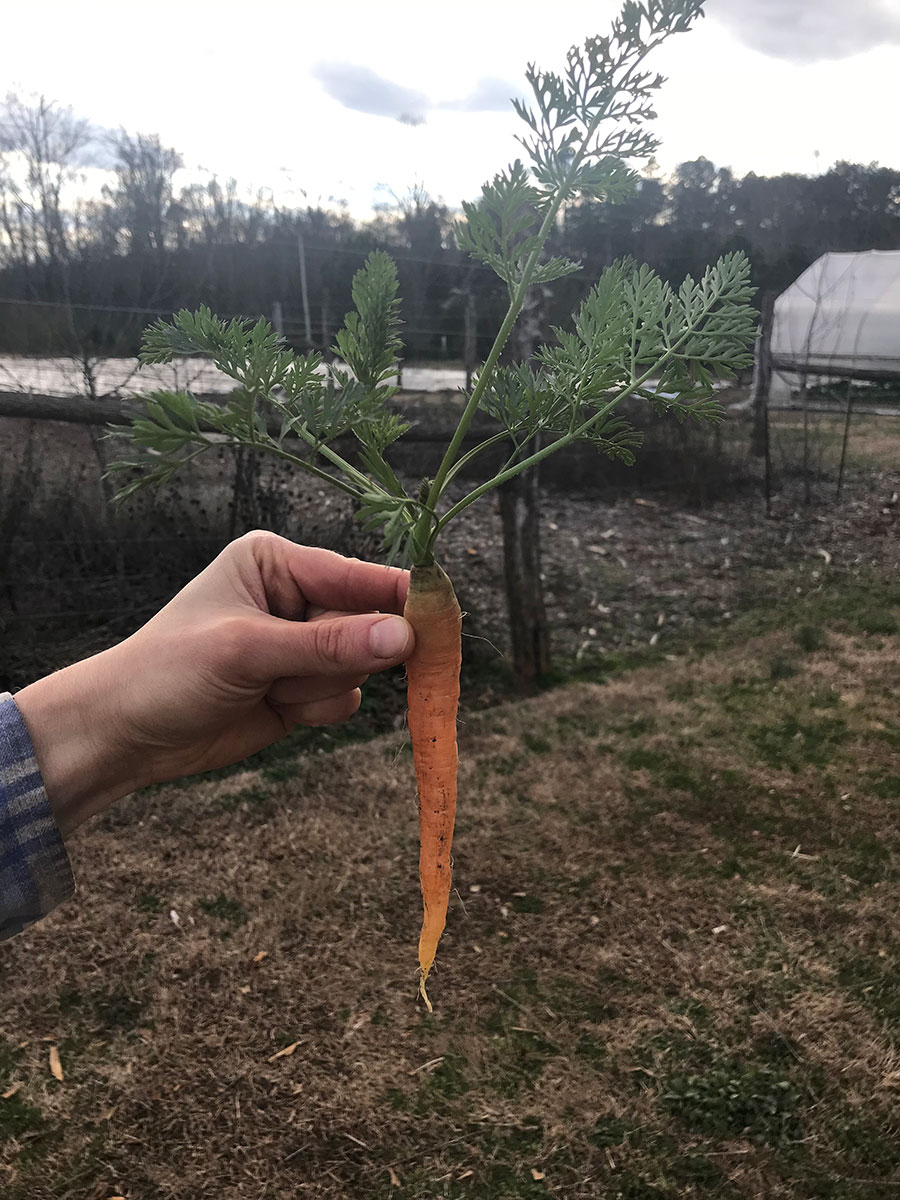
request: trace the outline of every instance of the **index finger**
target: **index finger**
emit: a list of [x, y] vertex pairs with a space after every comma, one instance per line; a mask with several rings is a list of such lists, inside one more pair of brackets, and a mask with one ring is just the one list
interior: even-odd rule
[[253, 549], [271, 608], [275, 615], [290, 617], [304, 615], [307, 604], [345, 612], [378, 611], [402, 614], [409, 586], [409, 571], [346, 557], [330, 550], [300, 545], [275, 535], [254, 538]]

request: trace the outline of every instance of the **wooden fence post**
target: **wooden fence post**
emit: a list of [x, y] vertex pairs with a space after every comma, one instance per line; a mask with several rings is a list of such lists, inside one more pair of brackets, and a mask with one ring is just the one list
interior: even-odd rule
[[751, 406], [753, 418], [752, 454], [757, 457], [763, 457], [767, 451], [767, 417], [772, 374], [771, 343], [775, 296], [773, 292], [767, 292], [762, 299], [760, 321], [756, 341], [751, 399]]

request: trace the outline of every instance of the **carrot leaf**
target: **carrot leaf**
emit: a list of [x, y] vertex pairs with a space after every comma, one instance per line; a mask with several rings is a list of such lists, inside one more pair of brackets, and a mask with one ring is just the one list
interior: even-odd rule
[[[146, 484], [160, 485], [205, 449], [223, 442], [282, 457], [352, 496], [364, 527], [383, 530], [386, 554], [430, 564], [436, 539], [449, 521], [483, 494], [570, 444], [586, 441], [607, 456], [631, 463], [642, 436], [617, 406], [630, 399], [644, 400], [658, 414], [702, 421], [718, 420], [723, 413], [715, 398], [716, 381], [749, 364], [755, 323], [747, 259], [732, 253], [676, 289], [647, 267], [623, 260], [608, 267], [572, 315], [526, 365], [501, 366], [501, 357], [530, 289], [579, 271], [579, 263], [545, 253], [564, 205], [579, 194], [615, 203], [635, 187], [634, 161], [650, 156], [658, 144], [649, 126], [662, 77], [646, 67], [647, 57], [670, 36], [686, 31], [702, 13], [703, 0], [626, 0], [608, 35], [590, 37], [570, 50], [560, 72], [527, 67], [532, 100], [513, 102], [526, 130], [519, 139], [526, 153], [485, 184], [477, 201], [463, 203], [463, 218], [456, 227], [457, 245], [504, 281], [510, 300], [490, 349], [466, 396], [462, 414], [434, 474], [408, 493], [388, 461], [389, 449], [409, 426], [392, 407], [401, 348], [397, 268], [383, 251], [371, 253], [352, 281], [353, 306], [336, 336], [332, 363], [317, 352], [298, 354], [285, 345], [267, 321], [217, 318], [206, 306], [151, 325], [144, 335], [141, 363], [163, 364], [185, 355], [206, 356], [236, 385], [225, 402], [216, 404], [179, 391], [151, 391], [127, 431], [137, 452], [112, 467], [123, 481], [120, 499]], [[445, 490], [488, 449], [506, 443], [507, 462], [447, 508]], [[466, 445], [472, 420], [480, 410], [497, 424], [479, 444]], [[355, 445], [352, 459], [341, 452], [345, 444]]]
[[[541, 248], [539, 228], [543, 215], [541, 194], [529, 181], [527, 172], [521, 161], [516, 160], [507, 170], [496, 175], [492, 181], [483, 185], [481, 199], [476, 203], [462, 202], [466, 221], [456, 224], [457, 245], [491, 268], [507, 284], [511, 294], [521, 282], [529, 256]], [[558, 256], [536, 266], [530, 277], [530, 283], [548, 282], [580, 270], [579, 264]]]
[[[372, 399], [382, 403], [398, 390], [387, 382], [397, 374], [398, 355], [403, 345], [398, 335], [399, 319], [398, 281], [395, 263], [385, 252], [377, 251], [369, 255], [363, 268], [355, 275], [352, 286], [352, 296], [357, 309], [346, 314], [344, 328], [337, 334], [335, 351], [351, 371], [353, 376], [367, 391]], [[345, 385], [350, 377], [344, 372], [335, 372], [335, 378]]]

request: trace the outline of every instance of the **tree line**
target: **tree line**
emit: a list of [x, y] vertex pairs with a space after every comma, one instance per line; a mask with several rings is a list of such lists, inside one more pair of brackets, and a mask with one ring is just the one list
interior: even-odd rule
[[[384, 248], [396, 259], [400, 276], [407, 354], [412, 358], [453, 357], [475, 362], [487, 348], [479, 333], [495, 328], [504, 299], [497, 279], [457, 250], [453, 234], [455, 213], [419, 187], [365, 221], [353, 220], [344, 209], [284, 207], [266, 190], [243, 196], [234, 180], [211, 179], [180, 188], [175, 181], [183, 158], [155, 135], [120, 133], [101, 137], [65, 106], [10, 95], [0, 107], [0, 352], [76, 356], [135, 353], [142, 328], [157, 314], [206, 303], [222, 314], [268, 315], [281, 322], [288, 340], [327, 351], [350, 303], [351, 278], [371, 249]], [[647, 172], [627, 199], [616, 203], [570, 202], [555, 232], [552, 250], [583, 262], [583, 273], [557, 282], [545, 300], [548, 323], [563, 323], [593, 279], [613, 260], [627, 255], [649, 264], [675, 284], [732, 249], [748, 253], [760, 293], [780, 291], [825, 250], [896, 249], [900, 244], [900, 169], [841, 162], [819, 175], [742, 176], [702, 158], [680, 164], [669, 179]], [[90, 199], [76, 187], [87, 163], [104, 165], [108, 182]]]

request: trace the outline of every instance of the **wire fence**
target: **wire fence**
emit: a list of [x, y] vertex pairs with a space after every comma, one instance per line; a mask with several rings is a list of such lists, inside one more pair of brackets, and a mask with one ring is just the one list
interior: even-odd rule
[[[87, 303], [77, 303], [0, 297], [0, 305], [9, 308], [19, 307], [36, 308], [65, 312], [71, 310], [90, 313], [103, 313], [168, 318], [178, 311], [178, 306], [172, 309], [148, 308]], [[458, 337], [462, 330], [458, 324], [438, 325], [424, 325], [418, 322], [403, 321], [403, 329], [409, 333], [418, 334], [431, 334]], [[232, 312], [219, 311], [217, 315], [227, 320], [253, 320], [263, 315], [266, 319], [273, 319], [275, 302], [267, 313]], [[293, 335], [305, 331], [306, 323], [302, 317], [291, 317], [283, 325], [283, 332]], [[334, 333], [333, 326], [324, 324], [320, 319], [310, 316], [310, 329], [319, 332]]]
[[[69, 460], [52, 457], [53, 469], [66, 473], [53, 492], [46, 478], [23, 476], [24, 484], [15, 484], [15, 444], [7, 439], [8, 453], [0, 453], [0, 633], [7, 628], [14, 642], [33, 630], [35, 638], [57, 638], [75, 623], [137, 625], [155, 611], [166, 587], [185, 580], [228, 540], [231, 467], [214, 483], [219, 508], [212, 532], [205, 532], [184, 500], [181, 536], [155, 532], [162, 518], [146, 512], [140, 522], [113, 522], [118, 532], [107, 537], [108, 524], [97, 497], [99, 468], [86, 452], [71, 450]], [[0, 391], [86, 399], [90, 393], [126, 398], [154, 388], [188, 388], [202, 395], [225, 395], [235, 385], [206, 359], [184, 358], [171, 365], [140, 367], [137, 358], [95, 357], [84, 363], [61, 355], [42, 358], [0, 355]], [[621, 485], [651, 494], [691, 495], [701, 501], [760, 476], [762, 464], [750, 456], [746, 422], [731, 421], [726, 425], [725, 440], [673, 427], [654, 433], [634, 472]], [[843, 432], [827, 414], [803, 424], [787, 413], [778, 415], [771, 432], [777, 486], [803, 468], [807, 494], [832, 492], [831, 476], [841, 450]], [[466, 374], [458, 364], [403, 364], [402, 386], [418, 392], [461, 388]], [[563, 464], [564, 486], [594, 486], [610, 479], [614, 468], [600, 464], [584, 471], [576, 464]], [[97, 306], [104, 310], [151, 317], [170, 315], [163, 309]], [[419, 443], [408, 452], [415, 456], [414, 471], [428, 471], [428, 448]], [[291, 314], [282, 317], [282, 328], [299, 338], [302, 323]], [[866, 428], [860, 431], [859, 448], [868, 454], [877, 437]], [[45, 303], [0, 298], [0, 305]], [[82, 472], [84, 495], [78, 493], [77, 470]], [[46, 602], [52, 595], [63, 599], [59, 606]], [[35, 492], [22, 504], [21, 490]], [[56, 517], [41, 515], [41, 504]], [[29, 575], [28, 583], [17, 578], [17, 572]]]
[[[44, 329], [35, 346], [36, 354], [0, 354], [0, 391], [65, 398], [84, 397], [127, 397], [158, 388], [185, 388], [210, 396], [228, 394], [235, 382], [217, 370], [208, 359], [180, 357], [173, 364], [141, 366], [136, 356], [121, 353], [134, 348], [140, 324], [171, 317], [181, 306], [170, 308], [27, 298], [0, 295], [0, 321], [14, 327], [17, 311], [30, 328]], [[465, 386], [471, 374], [453, 357], [463, 339], [463, 318], [456, 322], [406, 320], [403, 327], [405, 337], [420, 346], [427, 342], [432, 346], [427, 364], [415, 360], [400, 362], [397, 385], [413, 391], [450, 390]], [[255, 320], [264, 316], [289, 344], [302, 351], [317, 350], [329, 356], [337, 331], [335, 324], [327, 324], [318, 313], [286, 311], [280, 301], [273, 299], [265, 311], [230, 312], [216, 309], [223, 319]], [[92, 352], [86, 324], [93, 314], [126, 320], [131, 331], [126, 340], [116, 339], [104, 351]], [[66, 332], [76, 315], [85, 327], [70, 346]], [[366, 252], [351, 250], [345, 251], [364, 258]], [[428, 260], [444, 267], [453, 263]], [[144, 318], [135, 326], [134, 317]]]
[[[172, 502], [177, 514], [171, 524], [184, 531], [179, 537], [154, 530], [168, 518], [151, 507], [137, 516], [104, 513], [100, 465], [83, 435], [59, 439], [52, 426], [42, 421], [25, 427], [0, 423], [0, 687], [9, 685], [30, 653], [33, 666], [55, 646], [104, 626], [120, 636], [144, 621], [238, 532], [261, 522], [235, 516], [241, 485], [232, 457], [225, 453], [218, 467], [205, 473], [201, 484], [188, 480], [186, 491]], [[87, 408], [93, 398], [126, 399], [156, 389], [187, 389], [204, 396], [226, 396], [236, 384], [205, 358], [179, 358], [172, 364], [141, 365], [136, 357], [0, 354], [0, 392], [73, 401]], [[398, 382], [415, 393], [457, 389], [466, 383], [466, 371], [453, 364], [403, 364]], [[4, 296], [0, 298], [0, 321], [28, 311], [40, 319], [41, 310], [65, 310], [69, 305]], [[150, 320], [172, 314], [160, 308], [102, 304], [73, 304], [82, 313], [100, 312]], [[273, 310], [295, 345], [302, 341], [300, 320]], [[329, 543], [327, 529], [309, 530], [321, 543], [358, 553], [352, 536]], [[266, 511], [268, 527], [279, 528], [279, 514]], [[307, 514], [298, 523], [315, 527], [316, 518]], [[272, 492], [270, 508], [278, 509], [279, 498]], [[320, 324], [312, 323], [317, 334], [326, 332]], [[203, 532], [203, 523], [219, 532]], [[50, 412], [68, 413], [66, 406]]]

